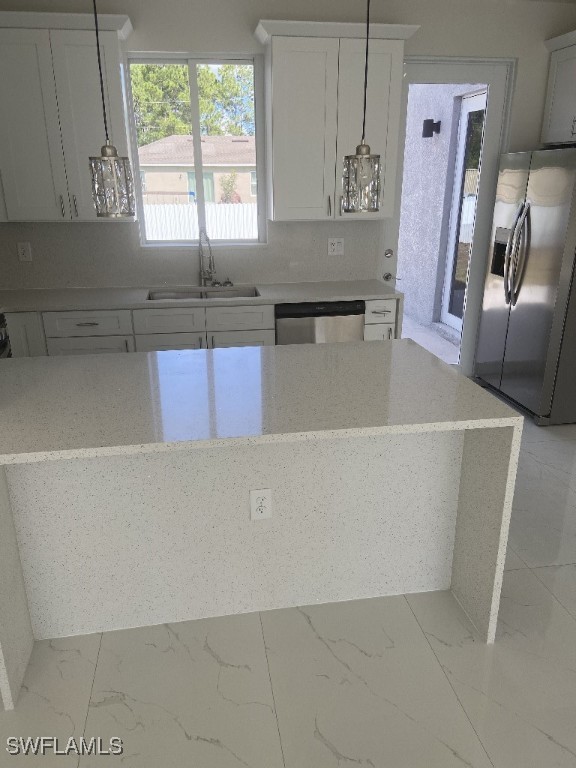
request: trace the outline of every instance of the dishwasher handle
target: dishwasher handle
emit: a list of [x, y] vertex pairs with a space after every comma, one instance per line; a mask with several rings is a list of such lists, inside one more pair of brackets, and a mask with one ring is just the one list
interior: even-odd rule
[[334, 301], [293, 303], [279, 304], [275, 306], [275, 319], [333, 316], [362, 315], [365, 314], [365, 301], [359, 300], [351, 301]]

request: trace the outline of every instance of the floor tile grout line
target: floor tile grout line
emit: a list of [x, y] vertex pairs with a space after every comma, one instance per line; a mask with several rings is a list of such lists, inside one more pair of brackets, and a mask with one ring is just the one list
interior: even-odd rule
[[429, 640], [427, 635], [419, 621], [406, 595], [403, 596], [412, 614], [430, 649], [451, 689], [453, 692], [456, 699], [479, 742], [491, 766], [495, 768], [495, 764], [491, 758], [484, 743], [473, 724], [446, 672], [443, 666], [435, 652]]
[[[94, 667], [94, 672], [89, 694], [85, 720], [83, 728], [82, 735], [85, 739], [86, 735], [86, 730], [92, 696], [94, 688], [95, 679], [98, 665], [102, 642], [104, 632], [100, 632], [100, 635], [96, 659]], [[80, 768], [81, 757], [79, 757], [77, 768]]]
[[258, 613], [261, 629], [262, 639], [266, 660], [270, 683], [272, 697], [277, 728], [279, 739], [279, 741], [284, 768], [286, 768], [286, 764], [279, 723], [278, 714], [275, 698], [271, 673], [263, 626], [261, 611]]
[[[539, 568], [560, 567], [565, 567], [561, 566], [551, 565], [553, 566], [540, 566], [529, 569], [533, 574], [538, 581], [549, 593], [552, 597], [567, 613], [575, 622], [576, 620], [576, 616], [552, 591], [545, 582], [541, 580], [536, 572]], [[576, 564], [566, 564], [569, 565], [576, 565]]]

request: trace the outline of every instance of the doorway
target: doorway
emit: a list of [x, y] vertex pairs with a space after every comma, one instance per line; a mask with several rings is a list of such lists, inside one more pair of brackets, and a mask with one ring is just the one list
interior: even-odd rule
[[465, 305], [469, 259], [473, 241], [477, 196], [480, 177], [487, 95], [487, 84], [440, 83], [436, 84], [409, 84], [408, 96], [398, 250], [398, 271], [402, 278], [402, 289], [405, 299], [404, 336], [409, 337], [449, 364], [458, 364]]
[[456, 140], [456, 155], [453, 178], [453, 188], [443, 290], [440, 317], [440, 321], [457, 331], [459, 338], [462, 331], [468, 275], [469, 258], [473, 240], [478, 188], [480, 176], [487, 97], [486, 88], [478, 93], [461, 96], [459, 122]]
[[[384, 247], [397, 254], [397, 263], [383, 261], [383, 271], [395, 273], [396, 288], [406, 295], [403, 333], [448, 362], [457, 363], [465, 376], [472, 373], [489, 247], [495, 189], [501, 152], [507, 151], [507, 134], [515, 68], [515, 61], [507, 59], [490, 60], [424, 57], [408, 57], [405, 64], [404, 101], [400, 130], [405, 139], [405, 154], [401, 150], [397, 187], [398, 212], [385, 231]], [[469, 114], [483, 110], [481, 161], [475, 172], [466, 173], [465, 162], [476, 154], [470, 150], [466, 159], [466, 128]], [[437, 125], [431, 136], [423, 136], [424, 120]], [[486, 102], [477, 110], [472, 98], [482, 95]], [[409, 134], [413, 136], [413, 157], [409, 156]], [[476, 138], [481, 134], [474, 116]], [[414, 107], [419, 100], [422, 108], [419, 114]]]

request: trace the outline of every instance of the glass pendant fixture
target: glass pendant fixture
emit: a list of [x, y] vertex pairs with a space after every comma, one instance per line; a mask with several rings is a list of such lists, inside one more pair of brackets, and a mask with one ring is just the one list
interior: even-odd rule
[[134, 187], [130, 161], [128, 157], [120, 157], [116, 148], [110, 141], [103, 80], [99, 30], [96, 0], [93, 0], [93, 6], [99, 73], [106, 143], [101, 149], [101, 156], [89, 158], [92, 180], [92, 187], [93, 199], [98, 218], [122, 218], [135, 216], [135, 202]]
[[364, 83], [364, 99], [362, 133], [361, 143], [356, 147], [356, 154], [344, 156], [342, 213], [367, 213], [378, 212], [380, 207], [381, 171], [380, 155], [371, 154], [370, 146], [365, 142], [366, 109], [368, 74], [369, 35], [370, 21], [370, 0], [367, 1], [366, 37]]

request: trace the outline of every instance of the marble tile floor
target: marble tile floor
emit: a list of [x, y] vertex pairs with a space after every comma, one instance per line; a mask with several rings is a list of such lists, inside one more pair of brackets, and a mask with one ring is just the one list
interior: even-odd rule
[[[306, 607], [127, 630], [37, 643], [16, 711], [0, 713], [0, 768], [36, 765], [42, 768], [99, 768], [104, 765], [143, 768], [413, 768], [576, 768], [576, 426], [539, 428], [527, 421], [525, 426], [497, 638], [493, 647], [480, 643], [450, 593], [429, 593]], [[9, 756], [4, 750], [7, 736], [57, 735], [62, 742], [79, 736], [123, 739], [123, 756]]]

